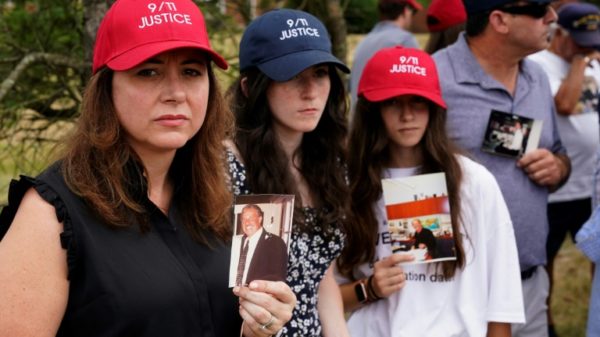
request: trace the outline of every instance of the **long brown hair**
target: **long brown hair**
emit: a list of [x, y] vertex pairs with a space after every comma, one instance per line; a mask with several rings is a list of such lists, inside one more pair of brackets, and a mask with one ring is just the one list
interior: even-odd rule
[[428, 40], [424, 50], [429, 54], [433, 54], [437, 51], [447, 47], [455, 42], [458, 38], [460, 34], [465, 28], [465, 23], [454, 25], [442, 31], [436, 32], [431, 32]]
[[[290, 171], [287, 157], [284, 153], [273, 129], [273, 118], [267, 100], [266, 90], [273, 81], [255, 67], [244, 72], [230, 90], [232, 109], [235, 115], [236, 125], [234, 140], [246, 167], [249, 187], [253, 193], [279, 193], [296, 194], [296, 200], [301, 201], [296, 185]], [[345, 140], [347, 133], [346, 113], [347, 109], [346, 92], [342, 81], [334, 66], [330, 66], [329, 71], [331, 83], [331, 88], [324, 112], [315, 130], [304, 134], [301, 144], [294, 156], [298, 156], [301, 167], [297, 168], [306, 181], [316, 206], [325, 211], [320, 214], [323, 218], [322, 226], [327, 230], [330, 224], [341, 222], [346, 213], [348, 189], [345, 179], [344, 164], [346, 159]], [[242, 78], [246, 78], [248, 97], [244, 94], [241, 84]], [[303, 222], [296, 216], [301, 216], [302, 212], [295, 212], [295, 217], [301, 227]], [[295, 205], [302, 205], [298, 201]]]
[[[348, 167], [350, 181], [352, 214], [349, 215], [346, 246], [337, 262], [339, 270], [345, 276], [353, 280], [353, 269], [362, 263], [374, 261], [375, 255], [375, 248], [378, 232], [378, 224], [373, 207], [382, 195], [382, 174], [389, 161], [389, 141], [380, 112], [381, 103], [370, 102], [360, 96], [357, 103], [355, 117], [350, 134]], [[465, 257], [460, 230], [460, 196], [459, 189], [462, 179], [462, 171], [456, 155], [460, 153], [447, 136], [445, 128], [446, 120], [446, 110], [430, 102], [428, 126], [421, 141], [424, 154], [424, 161], [420, 173], [445, 172], [451, 211], [451, 217], [457, 261], [442, 262], [443, 275], [448, 278], [453, 276], [456, 269], [464, 267]]]
[[[110, 227], [126, 227], [137, 221], [142, 231], [148, 230], [146, 211], [139, 193], [144, 192], [146, 184], [143, 163], [125, 139], [125, 133], [118, 120], [112, 97], [112, 87], [113, 71], [105, 67], [94, 75], [88, 84], [84, 94], [82, 109], [74, 134], [67, 145], [65, 154], [62, 161], [63, 176], [70, 189], [85, 200], [101, 219]], [[227, 240], [231, 232], [229, 214], [231, 203], [231, 195], [226, 185], [222, 143], [226, 133], [232, 124], [231, 115], [224, 102], [211, 66], [208, 65], [209, 92], [207, 113], [202, 128], [182, 148], [178, 149], [170, 169], [169, 175], [177, 185], [173, 200], [180, 211], [183, 222], [195, 240], [207, 243], [203, 232], [207, 230], [211, 231], [223, 240]]]

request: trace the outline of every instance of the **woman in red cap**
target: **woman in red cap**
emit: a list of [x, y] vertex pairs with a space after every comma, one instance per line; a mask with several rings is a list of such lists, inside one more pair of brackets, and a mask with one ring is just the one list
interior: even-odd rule
[[227, 188], [222, 157], [222, 142], [230, 120], [212, 69], [212, 62], [224, 69], [228, 65], [210, 46], [202, 13], [191, 0], [172, 0], [160, 3], [147, 0], [117, 0], [107, 13], [97, 33], [92, 77], [86, 89], [80, 118], [62, 158], [36, 178], [24, 177], [11, 185], [9, 203], [0, 216], [0, 336], [239, 336], [243, 321], [243, 336], [265, 336], [263, 326], [278, 331], [290, 318], [296, 297], [284, 282], [255, 281], [243, 288], [228, 289], [228, 275], [231, 195]]
[[[342, 293], [346, 311], [354, 310], [347, 323], [352, 336], [370, 337], [379, 336], [403, 337], [426, 336], [510, 336], [510, 322], [522, 322], [524, 318], [516, 244], [509, 214], [496, 181], [484, 167], [461, 155], [448, 138], [445, 131], [446, 107], [441, 95], [436, 68], [430, 55], [417, 49], [394, 47], [381, 50], [368, 62], [359, 83], [359, 99], [349, 142], [349, 171], [353, 214], [349, 217], [348, 243], [338, 262]], [[405, 252], [393, 253], [382, 192], [382, 179], [407, 177], [436, 172], [445, 173], [449, 203], [455, 260], [430, 263], [419, 263]]]

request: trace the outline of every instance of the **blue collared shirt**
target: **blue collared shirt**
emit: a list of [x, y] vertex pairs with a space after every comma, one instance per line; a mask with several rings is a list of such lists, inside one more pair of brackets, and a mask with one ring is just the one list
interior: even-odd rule
[[444, 99], [448, 106], [448, 115], [447, 130], [451, 138], [461, 147], [492, 172], [499, 184], [511, 215], [516, 237], [521, 271], [546, 263], [546, 242], [548, 234], [547, 207], [548, 189], [535, 184], [522, 169], [518, 168], [514, 158], [498, 156], [484, 152], [481, 149], [491, 110], [497, 110], [543, 121], [539, 148], [545, 148], [554, 153], [565, 153], [556, 126], [554, 102], [546, 75], [540, 67], [531, 60], [525, 59], [521, 61], [514, 96], [499, 82], [483, 70], [469, 48], [463, 32], [457, 42], [447, 48], [435, 53], [434, 57], [438, 71]]
[[[597, 265], [600, 263], [600, 207], [597, 207], [588, 221], [581, 228], [576, 235], [577, 246], [591, 261]], [[600, 337], [600, 322], [597, 318], [597, 316], [600, 311], [600, 268], [596, 267], [592, 286], [588, 315], [587, 332], [587, 337]]]
[[357, 46], [354, 54], [350, 81], [351, 101], [353, 106], [355, 105], [357, 98], [358, 85], [363, 70], [368, 60], [378, 51], [383, 48], [401, 45], [406, 47], [417, 48], [419, 46], [413, 34], [401, 28], [391, 21], [386, 20], [378, 22], [362, 41]]

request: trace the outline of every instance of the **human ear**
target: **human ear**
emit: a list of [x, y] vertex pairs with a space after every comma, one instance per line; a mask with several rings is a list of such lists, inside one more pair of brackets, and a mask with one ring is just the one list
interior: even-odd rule
[[501, 34], [507, 34], [509, 31], [509, 26], [507, 22], [508, 17], [507, 13], [504, 13], [498, 10], [496, 10], [491, 12], [489, 18], [489, 23], [494, 30]]
[[240, 84], [242, 92], [246, 98], [249, 96], [248, 91], [248, 79], [247, 77], [243, 77], [240, 81]]

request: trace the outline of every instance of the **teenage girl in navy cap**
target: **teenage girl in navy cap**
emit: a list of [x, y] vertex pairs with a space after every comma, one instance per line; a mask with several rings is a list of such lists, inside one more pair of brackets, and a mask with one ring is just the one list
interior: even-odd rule
[[349, 71], [345, 65], [332, 55], [328, 32], [320, 21], [310, 14], [300, 11], [285, 9], [269, 12], [254, 20], [244, 32], [240, 47], [240, 78], [231, 91], [231, 103], [236, 119], [235, 135], [230, 145], [229, 157], [233, 188], [236, 194], [261, 193], [296, 194], [296, 199], [288, 265], [287, 282], [296, 294], [298, 301], [291, 320], [282, 330], [283, 336], [344, 336], [345, 324], [339, 290], [330, 270], [331, 263], [340, 253], [344, 240], [343, 224], [346, 216], [348, 191], [346, 182], [344, 140], [347, 132], [346, 119], [346, 92], [337, 70]]

